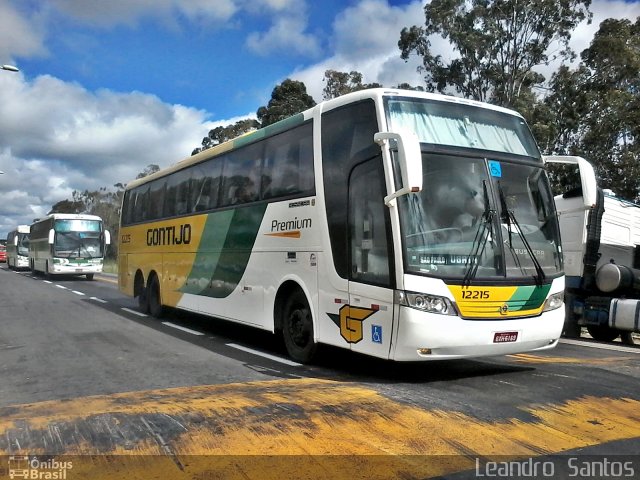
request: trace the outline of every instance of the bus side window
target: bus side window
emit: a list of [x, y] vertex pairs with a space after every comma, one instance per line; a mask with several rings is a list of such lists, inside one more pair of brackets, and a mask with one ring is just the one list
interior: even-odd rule
[[256, 143], [248, 146], [224, 157], [223, 200], [223, 205], [234, 205], [257, 201], [259, 194], [259, 189], [261, 184], [262, 164], [262, 143]]
[[149, 185], [144, 185], [136, 189], [136, 192], [133, 219], [134, 222], [140, 222], [144, 221], [148, 219], [149, 197]]
[[279, 135], [267, 141], [263, 182], [262, 198], [273, 198], [297, 194], [312, 195], [314, 191], [314, 174], [312, 140], [312, 128], [310, 123]]
[[162, 204], [163, 206], [163, 198], [165, 187], [166, 182], [164, 178], [163, 178], [152, 181], [151, 183], [150, 190], [150, 196], [149, 219], [157, 219], [163, 216]]
[[186, 169], [174, 173], [167, 182], [164, 206], [164, 216], [169, 217], [183, 215], [189, 212], [189, 186], [191, 174], [191, 169]]

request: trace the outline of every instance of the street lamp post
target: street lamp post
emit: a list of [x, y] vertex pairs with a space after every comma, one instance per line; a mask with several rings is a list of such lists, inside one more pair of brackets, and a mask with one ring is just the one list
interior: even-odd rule
[[5, 70], [13, 72], [17, 72], [20, 70], [16, 67], [11, 65], [1, 65], [0, 68], [3, 70]]

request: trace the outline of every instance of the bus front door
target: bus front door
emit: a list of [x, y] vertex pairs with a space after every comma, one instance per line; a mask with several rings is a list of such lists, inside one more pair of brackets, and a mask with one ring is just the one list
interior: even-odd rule
[[349, 343], [352, 350], [383, 358], [389, 357], [393, 328], [393, 303], [392, 272], [390, 264], [392, 257], [388, 232], [390, 223], [388, 209], [384, 204], [384, 177], [380, 156], [354, 167], [349, 180], [349, 243], [350, 255], [349, 304], [342, 307], [340, 311], [341, 336]]

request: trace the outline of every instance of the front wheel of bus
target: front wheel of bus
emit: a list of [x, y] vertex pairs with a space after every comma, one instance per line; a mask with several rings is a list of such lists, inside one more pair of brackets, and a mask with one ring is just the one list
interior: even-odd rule
[[307, 363], [311, 361], [315, 354], [317, 349], [317, 345], [314, 339], [314, 332], [311, 311], [305, 296], [300, 290], [292, 294], [287, 301], [284, 308], [282, 326], [284, 342], [288, 353], [291, 358], [302, 363]]
[[163, 311], [163, 306], [161, 302], [161, 298], [160, 283], [157, 276], [154, 275], [150, 278], [147, 292], [149, 308], [149, 312], [153, 317], [158, 318], [162, 317]]

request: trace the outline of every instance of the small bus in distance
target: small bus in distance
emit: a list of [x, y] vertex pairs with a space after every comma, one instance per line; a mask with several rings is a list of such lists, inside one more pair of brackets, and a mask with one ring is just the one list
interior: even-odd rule
[[559, 230], [551, 191], [540, 152], [522, 116], [513, 111], [480, 102], [422, 92], [372, 88], [325, 101], [304, 112], [194, 155], [168, 168], [128, 184], [124, 193], [119, 244], [119, 287], [123, 293], [137, 298], [142, 311], [161, 317], [164, 307], [173, 307], [264, 329], [282, 336], [289, 356], [300, 362], [311, 362], [319, 342], [390, 360], [412, 361], [478, 357], [548, 349], [556, 346], [562, 331], [564, 279]]
[[55, 213], [34, 222], [30, 227], [29, 244], [29, 266], [34, 273], [40, 272], [46, 275], [84, 275], [87, 279], [92, 280], [95, 273], [101, 273], [103, 269], [103, 262], [107, 246], [111, 243], [109, 231], [105, 230], [102, 219], [98, 216], [82, 214], [69, 214]]
[[16, 229], [12, 230], [7, 236], [6, 249], [7, 247], [7, 264], [10, 269], [23, 269], [29, 267], [29, 239], [30, 225], [19, 225]]

